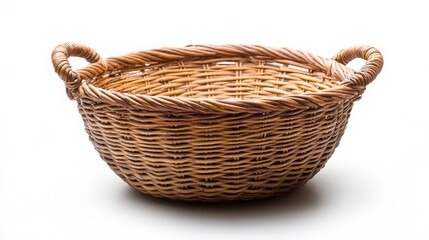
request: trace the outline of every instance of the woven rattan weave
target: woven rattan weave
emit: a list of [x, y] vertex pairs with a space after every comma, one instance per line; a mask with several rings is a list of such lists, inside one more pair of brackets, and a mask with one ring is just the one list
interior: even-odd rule
[[[91, 48], [80, 44], [68, 43], [59, 46], [52, 52], [52, 60], [56, 71], [65, 82], [68, 96], [76, 101], [91, 142], [113, 171], [134, 188], [154, 196], [193, 201], [229, 201], [265, 198], [292, 190], [304, 184], [321, 169], [337, 147], [345, 129], [354, 101], [360, 97], [369, 83], [374, 80], [382, 68], [383, 60], [379, 51], [372, 47], [360, 46], [343, 50], [332, 59], [320, 57], [306, 52], [282, 48], [274, 48], [252, 45], [190, 46], [182, 48], [164, 48], [133, 53], [119, 57], [103, 59]], [[82, 69], [73, 71], [68, 60], [70, 56], [84, 57], [91, 64]], [[360, 71], [355, 71], [343, 65], [356, 58], [366, 59], [366, 63]]]

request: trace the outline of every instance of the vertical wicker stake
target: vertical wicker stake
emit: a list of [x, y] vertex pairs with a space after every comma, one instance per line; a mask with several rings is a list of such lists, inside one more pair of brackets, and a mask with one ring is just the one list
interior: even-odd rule
[[[68, 96], [76, 101], [91, 142], [113, 171], [134, 188], [154, 196], [193, 201], [224, 201], [245, 200], [265, 198], [292, 190], [306, 183], [323, 167], [338, 145], [347, 123], [353, 103], [382, 70], [383, 58], [379, 51], [372, 47], [360, 46], [343, 50], [332, 59], [320, 57], [306, 52], [284, 48], [278, 49], [252, 45], [193, 46], [182, 48], [164, 48], [138, 52], [119, 57], [103, 59], [92, 49], [84, 45], [69, 43], [58, 46], [52, 53], [52, 60], [56, 71], [65, 82]], [[68, 60], [70, 56], [82, 57], [92, 64], [80, 70], [72, 70]], [[356, 72], [344, 65], [355, 58], [361, 58], [367, 61], [361, 70]]]

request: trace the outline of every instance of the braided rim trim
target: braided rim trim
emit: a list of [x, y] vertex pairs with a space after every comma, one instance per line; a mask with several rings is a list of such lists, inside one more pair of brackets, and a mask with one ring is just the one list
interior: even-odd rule
[[[138, 52], [118, 57], [109, 58], [90, 65], [78, 71], [79, 75], [83, 80], [77, 94], [81, 97], [90, 98], [96, 102], [103, 102], [120, 105], [132, 108], [139, 108], [151, 111], [163, 111], [209, 113], [221, 112], [226, 113], [284, 111], [314, 108], [330, 105], [349, 100], [355, 100], [365, 91], [365, 85], [350, 84], [347, 79], [355, 72], [335, 60], [317, 56], [307, 52], [284, 48], [278, 49], [254, 45], [226, 45], [216, 46], [206, 45], [181, 48], [164, 48]], [[193, 58], [219, 57], [220, 56], [249, 56], [292, 60], [301, 64], [305, 64], [316, 70], [322, 70], [332, 74], [336, 78], [343, 79], [342, 85], [329, 89], [317, 92], [262, 99], [228, 99], [224, 100], [205, 98], [201, 99], [195, 98], [160, 96], [149, 96], [142, 94], [135, 94], [113, 91], [94, 86], [90, 83], [91, 79], [106, 72], [125, 69], [129, 67], [143, 66], [147, 64]]]

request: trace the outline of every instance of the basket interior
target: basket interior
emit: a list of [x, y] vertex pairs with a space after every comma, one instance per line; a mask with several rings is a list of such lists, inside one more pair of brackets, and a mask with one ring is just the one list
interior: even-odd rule
[[143, 94], [151, 96], [162, 96], [196, 98], [232, 99], [256, 99], [285, 96], [325, 90], [339, 85], [342, 80], [334, 77], [319, 69], [315, 70], [306, 65], [283, 59], [268, 59], [249, 57], [221, 57], [206, 59], [190, 59], [148, 64], [120, 70], [112, 71], [97, 77], [91, 83], [98, 87], [113, 91], [136, 94]]

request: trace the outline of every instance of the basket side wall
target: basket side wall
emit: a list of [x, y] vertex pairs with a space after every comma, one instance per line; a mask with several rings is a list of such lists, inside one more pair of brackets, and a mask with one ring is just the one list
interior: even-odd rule
[[91, 141], [102, 158], [116, 174], [133, 187], [142, 192], [155, 196], [194, 201], [222, 201], [245, 200], [268, 197], [286, 192], [303, 185], [323, 167], [338, 145], [347, 123], [353, 103], [349, 100], [338, 104], [317, 109], [284, 112], [224, 114], [206, 114], [151, 112], [102, 103], [94, 103], [91, 99], [81, 98], [78, 106]]

